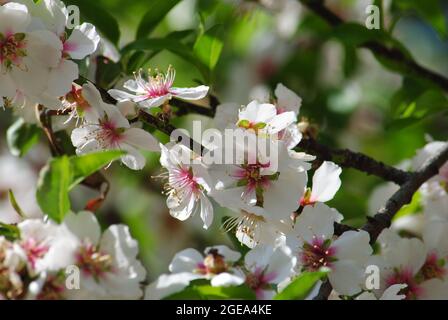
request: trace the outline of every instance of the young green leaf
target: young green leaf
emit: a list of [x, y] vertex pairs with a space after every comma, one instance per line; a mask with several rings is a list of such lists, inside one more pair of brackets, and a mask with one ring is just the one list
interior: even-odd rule
[[107, 151], [95, 153], [79, 156], [74, 156], [69, 159], [71, 167], [73, 174], [69, 187], [71, 189], [78, 184], [87, 177], [92, 174], [106, 166], [113, 161], [119, 158], [124, 155], [124, 152], [117, 150], [112, 151]]
[[305, 272], [301, 274], [295, 279], [281, 292], [274, 297], [274, 300], [303, 300], [307, 297], [318, 281], [325, 277], [328, 273], [325, 271], [319, 271], [317, 272]]
[[193, 50], [198, 59], [211, 70], [214, 69], [220, 57], [223, 47], [223, 43], [221, 39], [222, 26], [216, 25], [205, 32], [198, 37], [195, 43]]
[[8, 192], [9, 200], [11, 204], [11, 205], [19, 216], [21, 217], [25, 217], [25, 215], [23, 211], [19, 205], [12, 190], [10, 189]]
[[68, 5], [71, 4], [76, 5], [79, 9], [83, 18], [87, 21], [91, 23], [106, 37], [114, 44], [117, 45], [119, 41], [120, 37], [120, 31], [119, 26], [117, 21], [111, 14], [95, 1], [89, 0], [67, 0], [63, 1]]
[[60, 223], [63, 219], [70, 209], [69, 190], [72, 180], [73, 174], [69, 158], [66, 156], [52, 159], [42, 170], [39, 178], [36, 196], [37, 196], [37, 201], [42, 211], [55, 221]]
[[41, 130], [36, 125], [32, 124], [28, 124], [21, 118], [8, 128], [7, 133], [7, 143], [10, 151], [12, 155], [21, 157], [25, 155], [39, 140]]
[[136, 38], [137, 39], [143, 38], [149, 36], [159, 23], [163, 20], [170, 10], [180, 2], [180, 0], [151, 0], [147, 2], [148, 11], [143, 17], [138, 27]]

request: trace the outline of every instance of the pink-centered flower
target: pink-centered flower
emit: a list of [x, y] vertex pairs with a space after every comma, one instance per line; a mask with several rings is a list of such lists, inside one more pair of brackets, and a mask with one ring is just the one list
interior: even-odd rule
[[124, 164], [131, 169], [135, 170], [139, 170], [143, 168], [146, 162], [145, 157], [136, 149], [144, 149], [154, 151], [159, 151], [158, 141], [153, 136], [142, 129], [131, 126], [128, 120], [124, 117], [116, 106], [104, 103], [98, 90], [90, 83], [83, 86], [83, 96], [86, 101], [95, 112], [91, 114], [97, 118], [86, 119], [86, 123], [72, 131], [71, 139], [73, 144], [76, 148], [78, 154], [83, 154], [91, 152], [106, 150], [122, 150], [128, 152], [121, 159]]
[[157, 71], [154, 76], [149, 75], [145, 80], [141, 70], [135, 74], [135, 79], [126, 81], [123, 87], [130, 92], [114, 89], [108, 91], [117, 101], [132, 101], [139, 104], [142, 108], [151, 108], [158, 107], [162, 105], [173, 98], [173, 97], [186, 100], [199, 100], [205, 97], [209, 91], [209, 87], [203, 85], [193, 88], [181, 88], [173, 87], [175, 76], [175, 70], [170, 66], [165, 74]]
[[277, 291], [277, 285], [286, 280], [293, 275], [297, 259], [293, 255], [291, 249], [285, 246], [281, 246], [275, 247], [271, 246], [259, 245], [247, 253], [245, 257], [244, 264], [247, 271], [245, 283], [256, 293], [257, 299], [261, 300], [273, 298]]
[[[167, 171], [162, 177], [166, 178], [165, 190], [168, 197], [166, 202], [172, 216], [182, 221], [186, 220], [191, 216], [199, 213], [206, 229], [210, 226], [213, 220], [213, 207], [206, 194], [210, 189], [206, 169], [199, 160], [193, 163], [193, 152], [182, 145], [170, 143], [165, 146], [160, 144], [161, 154], [160, 163]], [[181, 153], [187, 156], [182, 157]]]

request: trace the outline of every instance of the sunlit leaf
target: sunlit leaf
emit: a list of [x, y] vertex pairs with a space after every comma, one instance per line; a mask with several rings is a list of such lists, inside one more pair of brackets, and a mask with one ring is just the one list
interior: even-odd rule
[[41, 130], [35, 125], [26, 123], [21, 117], [13, 124], [8, 128], [7, 133], [7, 143], [10, 151], [14, 156], [18, 156], [23, 157], [39, 140]]
[[295, 279], [281, 292], [274, 297], [275, 300], [304, 300], [310, 293], [319, 280], [323, 279], [327, 275], [327, 271], [319, 271], [317, 272], [305, 272], [301, 274]]

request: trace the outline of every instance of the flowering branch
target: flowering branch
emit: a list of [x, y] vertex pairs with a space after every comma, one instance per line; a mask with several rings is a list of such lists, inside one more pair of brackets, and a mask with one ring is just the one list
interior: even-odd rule
[[[408, 73], [419, 77], [428, 80], [448, 93], [448, 78], [425, 68], [418, 64], [410, 57], [406, 55], [400, 50], [396, 48], [390, 48], [378, 41], [369, 41], [360, 45], [359, 48], [364, 48], [369, 50], [377, 56], [386, 60], [399, 66]], [[346, 22], [325, 6], [324, 1], [322, 0], [298, 0], [304, 5], [327, 22], [330, 26], [336, 27]]]
[[298, 145], [298, 147], [318, 157], [319, 160], [327, 161], [331, 161], [345, 168], [353, 168], [371, 175], [375, 175], [387, 181], [392, 181], [399, 185], [403, 185], [408, 180], [412, 174], [385, 164], [370, 157], [364, 154], [345, 149], [333, 149], [324, 145], [320, 144], [314, 139], [310, 137], [304, 137]]
[[[392, 220], [397, 212], [405, 205], [410, 203], [414, 194], [421, 186], [424, 183], [439, 173], [439, 169], [448, 161], [448, 146], [446, 146], [440, 153], [426, 162], [421, 169], [415, 172], [386, 203], [384, 207], [380, 209], [374, 217], [368, 217], [368, 222], [361, 229], [369, 233], [370, 237], [370, 243], [374, 244], [381, 232], [385, 229], [390, 227]], [[332, 290], [332, 286], [330, 282], [326, 280], [322, 285], [317, 296], [313, 299], [318, 300], [327, 300]]]
[[370, 242], [374, 243], [383, 229], [390, 227], [392, 219], [399, 210], [405, 205], [411, 202], [411, 200], [414, 194], [420, 187], [424, 183], [434, 176], [438, 174], [439, 170], [448, 160], [448, 145], [436, 156], [428, 160], [424, 166], [419, 170], [412, 174], [411, 178], [389, 199], [384, 207], [380, 209], [374, 217], [368, 218], [368, 222], [362, 229], [366, 231], [370, 234]]

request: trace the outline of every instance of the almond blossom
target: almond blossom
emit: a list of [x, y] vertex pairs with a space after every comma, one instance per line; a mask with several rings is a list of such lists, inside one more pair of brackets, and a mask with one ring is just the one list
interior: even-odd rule
[[247, 253], [244, 260], [244, 265], [247, 271], [245, 282], [251, 289], [255, 291], [257, 299], [262, 300], [268, 300], [273, 298], [276, 293], [275, 287], [290, 277], [294, 273], [293, 269], [296, 263], [296, 257], [292, 256], [292, 250], [285, 246], [272, 247], [259, 245]]
[[61, 59], [55, 67], [51, 69], [48, 88], [41, 96], [45, 96], [49, 99], [45, 105], [46, 107], [56, 109], [62, 107], [58, 101], [59, 97], [63, 96], [70, 91], [73, 81], [79, 77], [78, 65], [72, 60], [80, 60], [85, 58], [96, 50], [99, 44], [100, 38], [94, 26], [89, 23], [84, 23], [75, 27], [70, 31], [67, 26], [69, 22], [69, 13], [64, 3], [59, 0], [43, 0], [36, 3], [31, 0], [23, 0], [22, 2], [26, 4], [31, 14], [35, 20], [35, 25], [39, 28], [50, 31], [56, 35], [62, 43]]
[[199, 279], [209, 279], [212, 286], [225, 286], [240, 285], [245, 282], [245, 278], [241, 271], [233, 267], [235, 263], [240, 259], [241, 254], [228, 248], [227, 246], [221, 245], [219, 246], [209, 247], [204, 250], [205, 257], [199, 252], [192, 248], [183, 250], [175, 255], [169, 267], [171, 274], [161, 276], [146, 288], [145, 299], [152, 300], [161, 299], [180, 291], [187, 287], [191, 281]]
[[165, 74], [156, 70], [154, 76], [149, 75], [146, 81], [143, 76], [142, 70], [135, 74], [135, 79], [126, 81], [122, 87], [130, 92], [115, 89], [109, 90], [110, 95], [119, 101], [124, 101], [129, 100], [139, 104], [141, 107], [149, 109], [161, 106], [173, 98], [177, 98], [185, 100], [199, 100], [204, 98], [207, 94], [209, 90], [209, 87], [203, 85], [193, 88], [181, 88], [173, 87], [175, 76], [175, 70], [170, 66]]
[[132, 237], [128, 227], [123, 225], [112, 225], [102, 233], [99, 223], [93, 213], [85, 211], [76, 214], [71, 213], [65, 218], [61, 227], [68, 231], [75, 239], [71, 248], [73, 263], [78, 266], [81, 272], [80, 290], [66, 290], [65, 297], [72, 299], [139, 299], [143, 294], [139, 284], [145, 279], [146, 272], [137, 257], [138, 251], [138, 244]]
[[[56, 68], [60, 61], [62, 56], [62, 43], [56, 35], [49, 31], [45, 30], [31, 29], [31, 24], [32, 20], [29, 12], [26, 6], [16, 3], [8, 3], [0, 6], [0, 97], [4, 98], [12, 105], [18, 106], [31, 105], [37, 103], [45, 103], [46, 101], [42, 93], [46, 91], [49, 87], [51, 75], [51, 69]], [[3, 106], [3, 99], [0, 99], [0, 102]]]
[[239, 159], [237, 164], [215, 164], [210, 166], [209, 172], [214, 184], [213, 196], [218, 203], [225, 207], [235, 208], [235, 204], [240, 203], [251, 206], [258, 206], [264, 208], [268, 215], [278, 218], [288, 218], [299, 206], [296, 195], [290, 190], [304, 190], [307, 180], [306, 170], [308, 166], [303, 160], [290, 157], [284, 144], [279, 141], [263, 141], [257, 140], [257, 146], [263, 143], [267, 143], [269, 149], [277, 151], [268, 155], [263, 153], [260, 148], [253, 150], [248, 150], [244, 143], [236, 143], [231, 151], [224, 149], [223, 154], [230, 152], [243, 155], [245, 159]]
[[[182, 145], [170, 143], [165, 146], [160, 144], [161, 154], [160, 163], [166, 170], [167, 181], [165, 186], [166, 194], [168, 195], [167, 202], [168, 207], [172, 216], [182, 221], [186, 220], [191, 216], [199, 213], [206, 229], [210, 226], [213, 220], [213, 207], [206, 194], [210, 190], [208, 174], [204, 165], [200, 163], [193, 163], [192, 158], [195, 154]], [[184, 161], [180, 155], [182, 151], [191, 156], [187, 160], [189, 161]]]
[[303, 211], [297, 219], [296, 224], [292, 232], [286, 235], [286, 242], [296, 255], [298, 259], [297, 266], [298, 271], [317, 271], [324, 267], [330, 270], [328, 278], [334, 289], [341, 294], [346, 295], [353, 295], [359, 293], [363, 287], [365, 266], [372, 252], [369, 242], [369, 234], [364, 231], [349, 231], [344, 233], [334, 241], [334, 223], [341, 221], [342, 217], [340, 213], [322, 203], [316, 203], [314, 207], [310, 206], [306, 206]]
[[80, 127], [73, 130], [71, 136], [72, 143], [76, 147], [78, 155], [103, 150], [122, 150], [128, 153], [120, 159], [129, 169], [140, 170], [144, 167], [146, 161], [145, 157], [136, 149], [144, 149], [154, 151], [159, 151], [158, 141], [150, 134], [144, 130], [136, 127], [131, 127], [128, 120], [124, 117], [116, 106], [104, 103], [98, 90], [90, 83], [83, 86], [83, 97], [92, 108], [97, 112], [98, 116]]
[[247, 106], [242, 108], [239, 112], [237, 126], [244, 129], [251, 130], [257, 133], [271, 135], [276, 134], [283, 130], [293, 123], [297, 119], [293, 112], [286, 111], [278, 114], [277, 109], [274, 105], [265, 103], [261, 104], [257, 101], [252, 101]]
[[391, 230], [385, 229], [380, 235], [378, 239], [381, 246], [381, 252], [379, 256], [372, 257], [371, 264], [375, 264], [380, 267], [382, 284], [379, 291], [381, 292], [393, 285], [400, 284], [404, 284], [407, 286], [402, 292], [406, 297], [406, 299], [431, 299], [448, 299], [448, 288], [446, 260], [447, 254], [444, 238], [439, 238], [437, 242], [433, 242], [430, 234], [424, 235], [423, 242], [416, 238], [407, 239], [401, 238]]

